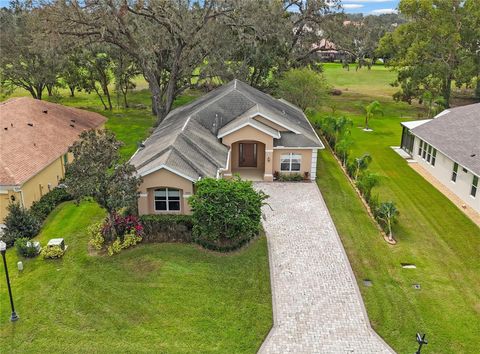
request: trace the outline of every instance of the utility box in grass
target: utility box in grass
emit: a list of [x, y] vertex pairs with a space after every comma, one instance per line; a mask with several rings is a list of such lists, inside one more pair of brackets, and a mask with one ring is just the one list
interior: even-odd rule
[[27, 248], [32, 248], [36, 251], [33, 252], [37, 255], [40, 253], [41, 249], [40, 243], [37, 241], [28, 241], [26, 244]]
[[63, 238], [55, 238], [53, 239], [52, 239], [48, 242], [47, 247], [48, 248], [56, 246], [58, 246], [64, 251], [66, 250], [65, 243]]

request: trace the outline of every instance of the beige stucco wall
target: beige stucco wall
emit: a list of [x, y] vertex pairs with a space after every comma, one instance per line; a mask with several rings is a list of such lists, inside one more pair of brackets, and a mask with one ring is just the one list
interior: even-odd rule
[[[231, 148], [231, 159], [228, 170], [222, 174], [227, 177], [232, 175], [232, 167], [238, 166], [238, 145], [236, 151], [234, 151], [234, 143], [243, 142], [260, 142], [264, 144], [262, 147], [264, 153], [261, 161], [260, 158], [261, 153], [257, 152], [259, 158], [258, 162], [262, 161], [264, 166], [264, 181], [273, 180], [273, 172], [272, 168], [273, 156], [273, 137], [257, 129], [250, 126], [246, 126], [222, 138], [222, 143]], [[261, 144], [259, 144], [260, 149]]]
[[[299, 173], [303, 175], [306, 171], [311, 175], [312, 161], [312, 149], [274, 149], [273, 156], [273, 172], [277, 171], [280, 173]], [[298, 154], [302, 156], [301, 160], [300, 171], [298, 172], [290, 172], [280, 171], [280, 158], [282, 154], [287, 154], [292, 153]]]
[[8, 213], [7, 208], [9, 204], [12, 200], [11, 197], [13, 196], [15, 200], [15, 202], [20, 202], [21, 204], [21, 194], [20, 192], [16, 192], [12, 189], [4, 189], [0, 191], [0, 224], [1, 224]]
[[175, 213], [190, 214], [191, 210], [187, 200], [188, 196], [192, 195], [194, 191], [194, 184], [189, 180], [175, 174], [165, 169], [161, 169], [144, 177], [139, 189], [140, 195], [138, 203], [139, 215], [150, 214], [155, 214], [166, 213], [164, 212], [159, 212], [154, 210], [154, 198], [153, 193], [156, 188], [169, 187], [179, 189], [181, 192], [181, 208], [180, 212], [167, 212], [170, 213]]
[[[65, 167], [63, 163], [63, 156], [58, 158], [48, 166], [24, 183], [21, 187], [23, 197], [24, 207], [29, 208], [33, 202], [38, 200], [45, 194], [58, 185], [60, 179], [64, 178], [65, 172]], [[50, 189], [48, 188], [50, 183]]]
[[[14, 192], [13, 187], [7, 189], [0, 192], [0, 223], [2, 223], [7, 213], [7, 207], [13, 194], [15, 197], [15, 202], [18, 202], [26, 208], [30, 208], [34, 201], [38, 201], [42, 196], [58, 185], [60, 179], [64, 178], [65, 174], [65, 167], [63, 161], [63, 155], [51, 163], [46, 167], [21, 185], [20, 188], [21, 192]], [[70, 153], [68, 156], [70, 162], [72, 159]]]
[[465, 202], [465, 204], [471, 207], [475, 210], [480, 213], [480, 181], [476, 196], [475, 198], [470, 195], [473, 177], [473, 175], [470, 171], [464, 172], [461, 165], [459, 165], [456, 182], [451, 181], [453, 169], [454, 161], [439, 151], [437, 150], [435, 165], [434, 167], [420, 156], [418, 154], [418, 150], [420, 142], [419, 138], [415, 137], [414, 145], [412, 153], [412, 157], [416, 161], [427, 171], [440, 182]]

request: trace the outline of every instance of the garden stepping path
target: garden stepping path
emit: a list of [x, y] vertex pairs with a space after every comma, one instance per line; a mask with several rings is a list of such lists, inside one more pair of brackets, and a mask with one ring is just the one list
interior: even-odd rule
[[263, 207], [264, 219], [263, 223], [268, 241], [272, 290], [274, 325], [258, 353], [395, 353], [371, 328], [357, 284], [342, 244], [322, 196], [315, 183], [269, 183], [257, 182], [254, 188], [262, 190], [270, 196], [267, 200], [269, 205]]

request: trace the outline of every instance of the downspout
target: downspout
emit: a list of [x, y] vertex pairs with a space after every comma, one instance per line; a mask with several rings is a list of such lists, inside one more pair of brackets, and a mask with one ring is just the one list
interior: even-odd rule
[[224, 168], [219, 168], [217, 171], [216, 175], [216, 179], [219, 179], [220, 177], [220, 173], [221, 173], [228, 170], [229, 169], [229, 165], [231, 152], [231, 148], [230, 146], [228, 152], [227, 156], [227, 160], [226, 165]]

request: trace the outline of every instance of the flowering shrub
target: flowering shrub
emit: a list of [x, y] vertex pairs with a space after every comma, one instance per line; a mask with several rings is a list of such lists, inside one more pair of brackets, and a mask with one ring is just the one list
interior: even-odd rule
[[133, 246], [140, 242], [143, 239], [134, 232], [136, 231], [132, 231], [124, 235], [124, 239], [122, 243], [118, 237], [107, 249], [107, 253], [111, 256], [118, 253], [123, 249], [125, 249]]
[[63, 256], [65, 252], [60, 246], [52, 246], [50, 247], [44, 247], [41, 252], [41, 257], [42, 255], [43, 259], [54, 259], [63, 257]]
[[103, 237], [108, 241], [114, 241], [118, 236], [122, 242], [125, 235], [133, 231], [136, 235], [141, 237], [143, 234], [143, 227], [139, 220], [139, 218], [133, 215], [129, 215], [125, 216], [115, 213], [111, 219], [106, 219], [103, 225], [102, 232]]
[[112, 218], [107, 218], [104, 222], [91, 225], [88, 230], [90, 238], [89, 243], [92, 247], [99, 251], [105, 249], [110, 256], [118, 253], [122, 250], [133, 246], [142, 241], [144, 230], [139, 218], [133, 215], [124, 216], [119, 214], [114, 214]]
[[103, 228], [103, 224], [104, 223], [101, 222], [93, 224], [88, 228], [88, 233], [90, 237], [89, 241], [89, 245], [96, 249], [97, 250], [101, 250], [103, 247], [105, 240], [102, 233]]

